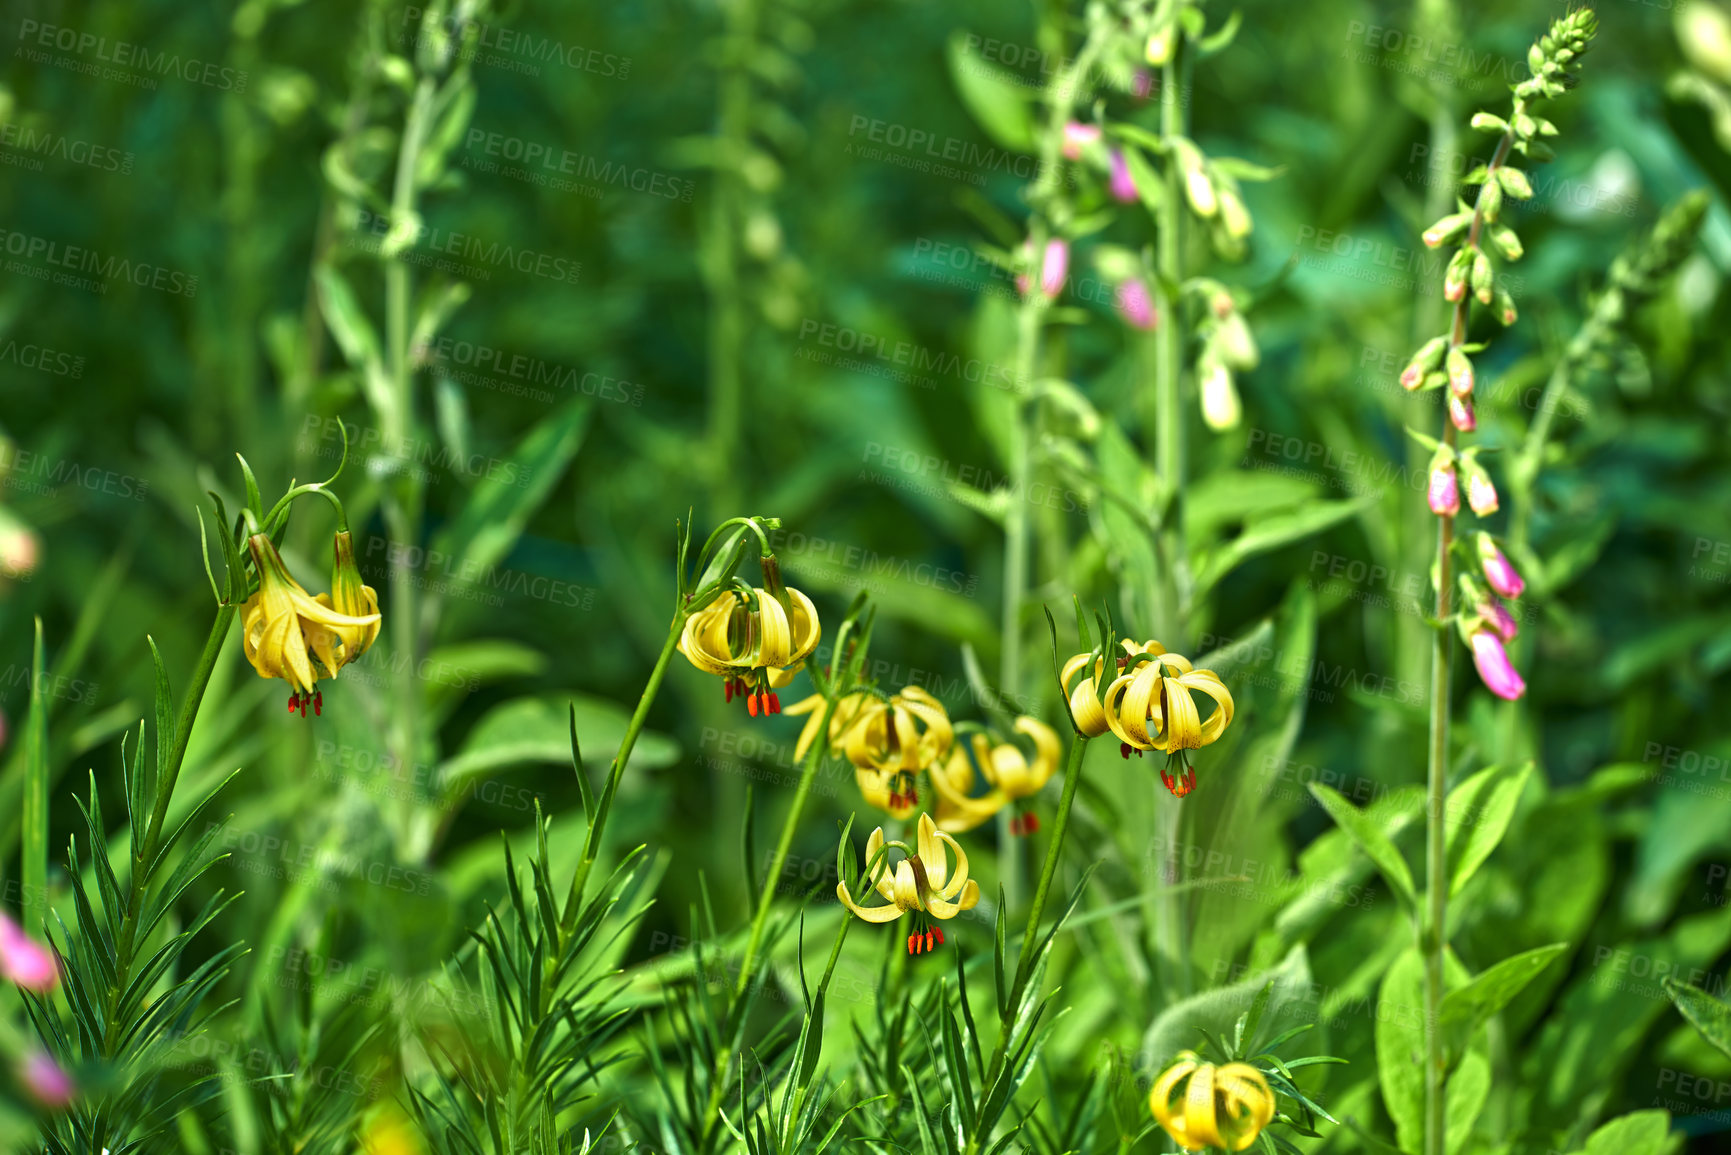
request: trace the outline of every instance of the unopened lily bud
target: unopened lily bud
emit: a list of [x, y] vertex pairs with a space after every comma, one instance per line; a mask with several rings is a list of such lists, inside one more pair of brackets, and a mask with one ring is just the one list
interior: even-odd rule
[[1487, 305], [1491, 302], [1494, 290], [1494, 274], [1488, 257], [1482, 252], [1475, 252], [1471, 280], [1473, 290], [1480, 303]]
[[1186, 196], [1194, 212], [1199, 216], [1205, 218], [1212, 218], [1218, 210], [1218, 201], [1214, 185], [1202, 167], [1197, 166], [1187, 169], [1185, 176]]
[[1426, 376], [1437, 368], [1442, 361], [1448, 341], [1445, 337], [1436, 337], [1425, 343], [1414, 355], [1400, 375], [1400, 384], [1407, 390], [1415, 390], [1422, 384]]
[[1138, 277], [1118, 283], [1115, 293], [1115, 302], [1118, 313], [1127, 324], [1139, 330], [1150, 331], [1158, 326], [1158, 313], [1146, 283]]
[[1222, 189], [1219, 195], [1219, 205], [1222, 222], [1229, 236], [1240, 240], [1249, 235], [1253, 228], [1253, 224], [1242, 199], [1236, 192], [1230, 189]]
[[1468, 276], [1471, 268], [1471, 252], [1464, 249], [1456, 253], [1445, 272], [1444, 291], [1445, 299], [1450, 302], [1460, 302], [1465, 296]]
[[1156, 67], [1163, 66], [1172, 59], [1174, 44], [1174, 29], [1170, 24], [1149, 36], [1145, 49], [1147, 63]]
[[1503, 640], [1494, 630], [1487, 627], [1475, 631], [1470, 640], [1475, 666], [1483, 682], [1492, 693], [1506, 700], [1515, 700], [1523, 696], [1526, 688], [1525, 682], [1514, 668], [1507, 654]]
[[1080, 160], [1085, 148], [1098, 142], [1103, 135], [1100, 126], [1071, 121], [1064, 124], [1061, 150], [1064, 157], [1071, 160]]
[[1451, 394], [1464, 398], [1470, 396], [1474, 387], [1474, 372], [1470, 358], [1460, 346], [1454, 346], [1448, 350], [1446, 362]]
[[1109, 190], [1114, 199], [1122, 203], [1134, 203], [1138, 198], [1137, 188], [1122, 151], [1118, 149], [1113, 149], [1110, 158]]
[[1525, 582], [1489, 535], [1480, 533], [1476, 544], [1482, 571], [1487, 581], [1498, 594], [1506, 598], [1518, 598], [1525, 589]]
[[1427, 247], [1435, 249], [1460, 237], [1470, 225], [1473, 214], [1465, 212], [1458, 212], [1441, 218], [1422, 233], [1423, 242]]
[[1451, 393], [1448, 397], [1448, 409], [1450, 418], [1455, 428], [1463, 432], [1472, 432], [1476, 430], [1476, 418], [1474, 408], [1470, 399], [1455, 396]]
[[1241, 405], [1231, 373], [1222, 362], [1209, 360], [1202, 367], [1201, 400], [1204, 419], [1210, 428], [1218, 432], [1229, 430], [1237, 426], [1241, 417]]
[[1245, 372], [1259, 365], [1259, 351], [1248, 327], [1240, 313], [1232, 312], [1220, 324], [1215, 337], [1223, 362], [1231, 369]]
[[1427, 486], [1427, 501], [1432, 513], [1440, 516], [1454, 516], [1459, 512], [1460, 502], [1455, 464], [1451, 455], [1433, 461]]

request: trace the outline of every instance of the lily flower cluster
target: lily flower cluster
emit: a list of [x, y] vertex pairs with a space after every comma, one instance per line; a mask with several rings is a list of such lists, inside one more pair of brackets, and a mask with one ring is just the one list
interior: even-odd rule
[[281, 678], [290, 684], [289, 708], [305, 717], [309, 704], [316, 715], [322, 713], [322, 693], [315, 688], [320, 677], [336, 677], [340, 669], [361, 657], [376, 639], [381, 621], [376, 592], [363, 582], [355, 562], [351, 536], [345, 528], [334, 535], [332, 591], [312, 596], [291, 576], [270, 537], [261, 532], [249, 535], [248, 545], [258, 577], [258, 588], [241, 608], [243, 653], [262, 678]]
[[[1110, 731], [1119, 738], [1122, 757], [1154, 750], [1168, 754], [1168, 765], [1161, 773], [1163, 784], [1180, 799], [1196, 788], [1195, 771], [1188, 763], [1188, 752], [1217, 742], [1233, 720], [1234, 704], [1230, 691], [1212, 670], [1194, 668], [1188, 657], [1168, 652], [1159, 642], [1122, 639], [1112, 649], [1121, 649], [1110, 672], [1100, 649], [1072, 656], [1058, 675], [1076, 730], [1088, 739]], [[1204, 719], [1194, 695], [1211, 700], [1211, 708]]]

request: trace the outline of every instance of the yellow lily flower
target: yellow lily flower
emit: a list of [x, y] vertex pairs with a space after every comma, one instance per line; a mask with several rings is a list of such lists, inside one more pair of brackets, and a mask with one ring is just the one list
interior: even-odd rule
[[[848, 728], [872, 699], [870, 695], [856, 691], [842, 696], [838, 701], [829, 726], [827, 746], [831, 755], [840, 755], [842, 751], [841, 740]], [[822, 694], [814, 694], [785, 708], [784, 713], [791, 715], [809, 714], [796, 744], [793, 760], [802, 763], [822, 724], [826, 700]]]
[[[1070, 711], [1080, 732], [1084, 737], [1093, 738], [1105, 733], [1111, 727], [1095, 687], [1104, 675], [1104, 659], [1090, 654], [1076, 654], [1067, 661], [1061, 671], [1061, 683], [1069, 701]], [[1124, 668], [1128, 659], [1141, 654], [1164, 655], [1167, 651], [1155, 640], [1140, 643], [1121, 638], [1120, 644], [1125, 653], [1116, 663], [1118, 669]], [[1072, 684], [1092, 657], [1093, 669], [1091, 674]]]
[[314, 690], [319, 676], [310, 659], [315, 652], [327, 675], [334, 677], [344, 661], [336, 654], [336, 639], [346, 633], [371, 627], [376, 631], [379, 615], [354, 616], [338, 613], [331, 605], [329, 595], [310, 596], [289, 574], [274, 546], [265, 535], [256, 534], [248, 538], [261, 586], [242, 606], [243, 652], [262, 678], [281, 677], [291, 685], [290, 710], [298, 708], [304, 718], [309, 703], [316, 713], [322, 713], [322, 695]]
[[1186, 1051], [1154, 1082], [1149, 1102], [1155, 1119], [1174, 1141], [1187, 1150], [1197, 1150], [1207, 1146], [1235, 1152], [1247, 1149], [1275, 1116], [1275, 1100], [1263, 1073], [1246, 1063], [1234, 1062], [1219, 1066], [1201, 1061], [1195, 1053]]
[[[971, 742], [971, 751], [958, 745], [946, 760], [931, 767], [931, 776], [938, 798], [938, 826], [943, 830], [957, 834], [980, 825], [1004, 806], [1039, 793], [1055, 771], [1062, 753], [1057, 733], [1034, 717], [1022, 716], [1015, 723], [1015, 730], [1033, 740], [1035, 754], [1032, 763], [1014, 742], [991, 743], [985, 735], [975, 734]], [[1036, 816], [1030, 811], [1012, 819], [1012, 834], [1031, 834], [1039, 828]], [[984, 793], [974, 795], [975, 765], [988, 786]]]
[[[1185, 760], [1185, 752], [1211, 744], [1218, 739], [1232, 721], [1235, 706], [1231, 694], [1213, 671], [1193, 669], [1188, 659], [1176, 654], [1159, 654], [1126, 675], [1121, 675], [1107, 688], [1104, 711], [1110, 728], [1121, 739], [1121, 752], [1126, 759], [1132, 751], [1158, 750], [1170, 755], [1169, 766], [1177, 765], [1178, 774], [1162, 769], [1162, 781], [1176, 797], [1183, 797], [1195, 788], [1195, 774]], [[1201, 716], [1192, 693], [1200, 693], [1212, 699], [1215, 707], [1205, 720]]]
[[856, 768], [856, 777], [866, 801], [900, 819], [910, 815], [919, 800], [914, 781], [919, 773], [936, 765], [950, 750], [954, 732], [943, 705], [920, 686], [908, 686], [886, 701], [873, 697], [863, 704], [841, 737], [842, 752]]
[[[888, 923], [911, 911], [915, 917], [915, 929], [908, 939], [908, 952], [914, 955], [943, 944], [943, 934], [928, 919], [948, 920], [978, 904], [979, 884], [969, 878], [968, 857], [951, 835], [938, 830], [929, 815], [922, 814], [918, 823], [915, 853], [909, 856], [903, 843], [888, 844], [904, 852], [892, 873], [887, 860], [886, 841], [881, 826], [869, 836], [866, 848], [867, 885], [886, 901], [884, 905], [863, 906], [855, 901], [844, 881], [837, 884], [837, 898], [856, 916], [871, 923]], [[951, 871], [947, 853], [954, 853], [956, 867]]]
[[821, 629], [815, 607], [808, 597], [792, 587], [782, 587], [788, 601], [785, 606], [773, 593], [761, 588], [754, 590], [758, 609], [753, 611], [744, 597], [734, 590], [722, 594], [712, 603], [687, 618], [678, 647], [698, 670], [726, 678], [726, 698], [730, 703], [736, 694], [745, 695], [750, 715], [781, 713], [779, 697], [771, 691], [787, 686], [821, 639]]

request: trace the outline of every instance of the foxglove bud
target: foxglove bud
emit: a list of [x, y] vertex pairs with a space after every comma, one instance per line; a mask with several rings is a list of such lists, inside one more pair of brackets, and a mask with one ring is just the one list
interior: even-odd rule
[[1476, 542], [1482, 571], [1489, 585], [1502, 597], [1513, 599], [1521, 595], [1525, 587], [1525, 582], [1488, 534], [1480, 533]]
[[1428, 484], [1427, 501], [1433, 514], [1452, 517], [1459, 512], [1460, 501], [1455, 464], [1452, 455], [1440, 455], [1432, 461]]
[[1218, 210], [1218, 199], [1212, 182], [1202, 167], [1196, 166], [1187, 169], [1185, 176], [1186, 196], [1194, 212], [1199, 216], [1205, 218], [1212, 218]]
[[1525, 174], [1519, 169], [1507, 165], [1496, 169], [1496, 177], [1505, 192], [1511, 197], [1518, 200], [1527, 200], [1533, 196], [1533, 189]]
[[1041, 289], [1048, 297], [1056, 297], [1061, 293], [1066, 280], [1069, 249], [1067, 241], [1055, 238], [1047, 242], [1042, 270]]
[[1098, 125], [1086, 124], [1072, 121], [1064, 124], [1061, 150], [1064, 157], [1071, 160], [1080, 160], [1085, 148], [1098, 142], [1102, 136], [1102, 130]]
[[1409, 391], [1418, 388], [1429, 373], [1434, 371], [1442, 361], [1448, 342], [1446, 337], [1436, 337], [1425, 343], [1413, 356], [1400, 376], [1400, 384]]
[[1228, 235], [1233, 238], [1240, 240], [1249, 235], [1253, 228], [1253, 223], [1241, 197], [1231, 189], [1222, 189], [1219, 195], [1219, 204], [1222, 222]]
[[1499, 499], [1497, 491], [1489, 475], [1475, 462], [1468, 462], [1466, 467], [1467, 475], [1467, 500], [1475, 515], [1485, 517], [1499, 509]]
[[1145, 55], [1148, 63], [1156, 67], [1162, 66], [1172, 59], [1174, 44], [1174, 27], [1169, 25], [1151, 34], [1146, 42]]
[[1478, 604], [1478, 610], [1484, 624], [1493, 630], [1505, 643], [1514, 640], [1518, 633], [1518, 624], [1504, 603], [1497, 598], [1486, 598]]
[[1435, 249], [1460, 237], [1470, 225], [1473, 215], [1469, 212], [1458, 212], [1441, 218], [1422, 233], [1423, 242], [1427, 247]]
[[1483, 252], [1475, 252], [1471, 277], [1471, 282], [1474, 293], [1481, 304], [1488, 305], [1492, 300], [1494, 289], [1494, 275], [1489, 259]]
[[1118, 283], [1115, 293], [1115, 301], [1118, 312], [1124, 321], [1132, 327], [1144, 331], [1151, 331], [1158, 326], [1158, 313], [1146, 283], [1138, 277]]
[[1491, 239], [1505, 258], [1510, 261], [1517, 261], [1524, 255], [1524, 248], [1517, 234], [1509, 227], [1502, 225], [1496, 225], [1491, 228]]
[[1210, 428], [1218, 432], [1232, 429], [1238, 425], [1241, 415], [1241, 405], [1231, 373], [1225, 365], [1209, 358], [1201, 367], [1201, 400], [1204, 419]]
[[1495, 309], [1501, 322], [1504, 326], [1512, 326], [1518, 318], [1518, 313], [1511, 297], [1505, 289], [1497, 289]]
[[1456, 396], [1451, 393], [1448, 397], [1448, 410], [1451, 421], [1456, 429], [1466, 433], [1476, 431], [1476, 415], [1470, 399]]
[[1460, 346], [1453, 346], [1448, 350], [1446, 362], [1451, 394], [1464, 398], [1470, 396], [1474, 387], [1474, 372], [1470, 358]]
[[1444, 297], [1450, 302], [1460, 302], [1465, 296], [1468, 276], [1471, 268], [1471, 253], [1464, 249], [1457, 252], [1446, 270], [1444, 285]]
[[1134, 203], [1138, 198], [1137, 188], [1122, 151], [1118, 149], [1113, 149], [1110, 158], [1110, 167], [1109, 190], [1112, 196], [1121, 203]]
[[1482, 628], [1474, 632], [1470, 640], [1475, 666], [1483, 682], [1492, 693], [1507, 700], [1517, 700], [1524, 694], [1526, 687], [1524, 681], [1509, 660], [1502, 638], [1492, 628]]
[[1241, 314], [1233, 310], [1219, 324], [1215, 337], [1222, 361], [1231, 369], [1242, 371], [1253, 369], [1259, 364], [1259, 350]]

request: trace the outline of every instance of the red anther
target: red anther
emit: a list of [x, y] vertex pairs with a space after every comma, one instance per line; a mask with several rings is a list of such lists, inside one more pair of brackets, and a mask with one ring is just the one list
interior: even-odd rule
[[313, 699], [314, 709], [315, 716], [322, 716], [322, 692], [316, 692]]
[[758, 709], [757, 696], [750, 693], [747, 697], [748, 714], [753, 717], [757, 717]]
[[306, 711], [310, 695], [303, 692], [300, 698], [300, 716], [304, 719], [306, 716]]
[[918, 801], [918, 797], [917, 790], [911, 784], [906, 795], [908, 805], [917, 805]]
[[768, 696], [770, 708], [770, 713], [779, 715], [781, 712], [781, 706], [778, 695], [772, 692]]
[[924, 949], [929, 953], [934, 947], [934, 934], [933, 930], [928, 929], [924, 937]]
[[933, 926], [932, 933], [935, 934], [937, 945], [943, 945], [945, 940], [941, 928]]
[[726, 680], [724, 685], [725, 703], [730, 704], [734, 696], [735, 689], [734, 680], [730, 678]]
[[1120, 747], [1120, 752], [1123, 759], [1127, 760], [1131, 754], [1132, 748], [1128, 742], [1121, 742]]
[[916, 934], [911, 934], [908, 939], [907, 945], [907, 949], [910, 956], [917, 953], [916, 942], [919, 936]]
[[1039, 830], [1039, 821], [1036, 814], [1030, 812], [1023, 816], [1023, 833], [1031, 835]]

